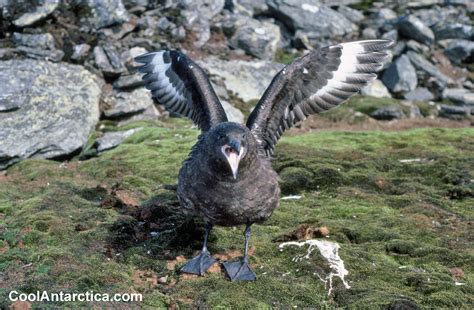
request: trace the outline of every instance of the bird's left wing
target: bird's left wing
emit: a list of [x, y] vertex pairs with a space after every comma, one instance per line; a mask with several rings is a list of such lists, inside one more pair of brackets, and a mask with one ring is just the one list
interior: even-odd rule
[[368, 40], [340, 44], [317, 49], [302, 57], [282, 69], [275, 77], [250, 115], [247, 121], [247, 126], [257, 139], [262, 153], [268, 156], [272, 154], [276, 143], [285, 130], [312, 114], [316, 114], [330, 109], [339, 105], [355, 94], [363, 87], [376, 78], [376, 74], [388, 60], [389, 56], [386, 50], [393, 44], [389, 40]]
[[227, 121], [226, 114], [205, 72], [193, 61], [181, 52], [173, 50], [166, 51], [154, 52], [135, 57], [135, 62], [144, 64], [138, 68], [139, 72], [144, 73], [143, 79], [145, 82], [145, 87], [151, 91], [153, 97], [169, 111], [175, 113], [191, 118], [196, 125], [203, 131], [207, 131], [216, 124]]

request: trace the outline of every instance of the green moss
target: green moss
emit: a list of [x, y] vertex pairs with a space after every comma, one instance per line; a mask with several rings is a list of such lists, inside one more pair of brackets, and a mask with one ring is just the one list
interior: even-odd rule
[[[188, 258], [200, 249], [204, 223], [183, 216], [173, 189], [181, 163], [186, 157], [198, 134], [188, 121], [173, 119], [163, 122], [141, 122], [128, 125], [123, 130], [137, 126], [145, 128], [116, 148], [84, 161], [73, 161], [64, 164], [43, 160], [25, 160], [8, 169], [6, 179], [0, 179], [0, 268], [4, 285], [0, 290], [0, 307], [8, 307], [7, 294], [12, 289], [28, 292], [38, 290], [77, 292], [92, 289], [100, 292], [119, 293], [134, 291], [143, 293], [144, 301], [136, 305], [145, 307], [262, 308], [383, 308], [412, 305], [422, 308], [468, 308], [472, 301], [474, 280], [470, 221], [474, 216], [472, 191], [474, 144], [474, 129], [419, 129], [397, 132], [321, 132], [281, 138], [273, 165], [280, 176], [282, 189], [285, 194], [301, 194], [300, 200], [283, 200], [271, 218], [263, 224], [253, 226], [251, 245], [255, 252], [250, 259], [259, 279], [254, 283], [236, 283], [228, 281], [222, 271], [201, 278], [183, 279], [177, 272], [183, 261], [170, 270], [166, 266], [180, 254]], [[340, 255], [349, 271], [348, 280], [352, 289], [346, 290], [338, 279], [334, 279], [334, 292], [331, 297], [316, 274], [325, 271], [324, 259], [317, 254], [303, 263], [292, 260], [307, 250], [294, 247], [279, 252], [277, 238], [291, 232], [300, 224], [329, 228], [328, 240], [341, 244]], [[217, 227], [211, 232], [209, 248], [214, 254], [243, 248], [243, 229]], [[127, 205], [127, 199], [116, 193], [131, 193], [141, 206]], [[141, 284], [134, 275], [139, 271], [155, 275]], [[366, 99], [359, 108], [367, 112], [372, 109], [376, 99]], [[465, 275], [455, 280], [449, 271], [452, 267], [460, 268]], [[88, 303], [56, 304], [49, 306], [88, 307]], [[156, 283], [157, 277], [167, 277], [167, 284]], [[454, 281], [467, 284], [457, 286]]]

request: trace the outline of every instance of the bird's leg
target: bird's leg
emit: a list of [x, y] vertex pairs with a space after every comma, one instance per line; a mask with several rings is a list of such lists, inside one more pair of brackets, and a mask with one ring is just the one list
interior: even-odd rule
[[225, 262], [223, 265], [225, 269], [227, 274], [232, 281], [256, 281], [256, 276], [248, 263], [248, 246], [251, 233], [250, 225], [247, 225], [245, 231], [245, 251], [244, 256], [241, 260], [232, 262]]
[[207, 244], [208, 238], [209, 233], [212, 228], [212, 224], [206, 223], [203, 247], [200, 254], [192, 259], [188, 262], [181, 268], [181, 272], [187, 273], [196, 274], [203, 276], [206, 271], [215, 263], [218, 261], [212, 257], [209, 252], [207, 248]]

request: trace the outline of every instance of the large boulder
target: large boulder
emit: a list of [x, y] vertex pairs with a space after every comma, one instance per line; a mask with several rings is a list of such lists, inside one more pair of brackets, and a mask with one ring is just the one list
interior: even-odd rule
[[98, 79], [80, 66], [65, 64], [57, 64], [29, 59], [4, 61], [0, 62], [0, 170], [26, 158], [53, 158], [67, 156], [81, 149], [99, 119], [99, 101], [101, 93], [101, 86]]
[[234, 60], [226, 61], [213, 57], [209, 57], [198, 62], [198, 64], [208, 71], [212, 80], [219, 84], [222, 82], [226, 89], [234, 93], [237, 97], [245, 102], [253, 100], [258, 100], [269, 85], [274, 76], [282, 69], [284, 65], [277, 63], [265, 61], [250, 61]]
[[443, 91], [442, 95], [443, 99], [446, 99], [451, 101], [457, 104], [464, 105], [470, 105], [474, 106], [474, 92], [471, 91], [466, 89], [460, 88], [447, 88]]
[[235, 48], [239, 48], [243, 50], [248, 54], [261, 59], [273, 60], [273, 59], [280, 42], [281, 38], [280, 28], [273, 23], [266, 21], [261, 21], [251, 18], [242, 17], [242, 23], [244, 24], [237, 28], [230, 41], [231, 45]]
[[416, 71], [407, 55], [402, 55], [396, 59], [384, 73], [382, 79], [383, 83], [388, 87], [391, 92], [396, 93], [406, 93], [411, 91], [415, 89], [417, 85], [417, 78]]
[[352, 32], [353, 23], [343, 15], [318, 1], [294, 0], [295, 1], [277, 0], [269, 0], [267, 2], [271, 15], [277, 19], [294, 32], [299, 30], [310, 35], [307, 37], [316, 38], [327, 38], [335, 36], [342, 36]]
[[427, 26], [419, 19], [413, 15], [407, 15], [409, 16], [404, 16], [399, 19], [397, 23], [400, 33], [404, 36], [408, 38], [413, 39], [423, 44], [429, 45], [433, 44], [435, 38], [432, 30]]
[[448, 84], [452, 84], [454, 83], [453, 79], [447, 76], [440, 71], [436, 66], [431, 63], [421, 55], [413, 51], [408, 51], [406, 54], [415, 68], [426, 75], [432, 80], [433, 80], [438, 88], [441, 89], [445, 88]]

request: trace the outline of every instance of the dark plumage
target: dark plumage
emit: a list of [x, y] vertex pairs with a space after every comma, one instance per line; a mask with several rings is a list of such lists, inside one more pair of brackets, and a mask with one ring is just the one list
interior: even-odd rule
[[316, 50], [296, 60], [278, 73], [249, 117], [246, 126], [228, 121], [224, 111], [204, 71], [185, 55], [177, 51], [165, 51], [145, 54], [136, 58], [137, 62], [145, 64], [138, 69], [144, 74], [145, 86], [152, 91], [152, 95], [171, 112], [190, 117], [203, 132], [180, 170], [178, 184], [178, 196], [180, 203], [185, 210], [204, 218], [207, 223], [204, 244], [201, 254], [189, 261], [183, 268], [183, 272], [202, 274], [216, 261], [207, 250], [207, 237], [212, 225], [232, 226], [245, 224], [245, 254], [242, 260], [235, 262], [225, 262], [224, 267], [231, 280], [255, 280], [256, 276], [248, 264], [248, 245], [251, 224], [265, 221], [279, 205], [280, 191], [277, 180], [277, 175], [271, 167], [270, 157], [278, 140], [284, 131], [311, 114], [318, 113], [339, 105], [374, 79], [389, 57], [385, 50], [391, 46], [391, 42], [386, 40], [372, 40], [340, 44]]

